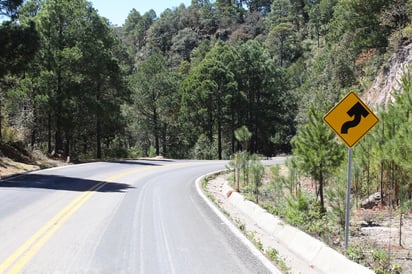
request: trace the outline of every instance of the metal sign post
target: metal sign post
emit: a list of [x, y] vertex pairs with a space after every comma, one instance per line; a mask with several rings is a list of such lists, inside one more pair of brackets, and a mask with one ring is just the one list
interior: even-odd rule
[[346, 144], [348, 147], [348, 176], [347, 181], [346, 204], [345, 229], [345, 249], [349, 248], [348, 247], [350, 216], [350, 198], [351, 188], [352, 166], [352, 147], [373, 127], [379, 122], [378, 118], [358, 96], [353, 92], [351, 92], [344, 98], [322, 118]]
[[346, 208], [345, 227], [345, 250], [347, 250], [348, 246], [349, 233], [350, 213], [350, 199], [351, 187], [352, 167], [352, 150], [351, 146], [348, 150], [348, 168], [347, 183], [346, 202]]

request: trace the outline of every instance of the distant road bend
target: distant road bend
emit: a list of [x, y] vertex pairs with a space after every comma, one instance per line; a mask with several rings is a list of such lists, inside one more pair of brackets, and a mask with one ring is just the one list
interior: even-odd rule
[[274, 271], [267, 261], [261, 259], [236, 236], [225, 222], [217, 216], [199, 195], [196, 190], [195, 179], [204, 174], [224, 168], [227, 162], [221, 161], [170, 161], [166, 160], [150, 161], [126, 161], [100, 162], [39, 171], [18, 176], [0, 182], [0, 273], [269, 273]]

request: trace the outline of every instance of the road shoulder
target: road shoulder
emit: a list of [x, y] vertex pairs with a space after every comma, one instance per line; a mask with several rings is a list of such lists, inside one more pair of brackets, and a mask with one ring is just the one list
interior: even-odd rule
[[373, 273], [372, 271], [351, 261], [342, 255], [330, 248], [322, 242], [297, 229], [286, 224], [278, 218], [268, 213], [263, 209], [251, 202], [244, 199], [242, 195], [234, 191], [228, 184], [226, 180], [226, 175], [222, 174], [208, 181], [206, 185], [206, 190], [210, 197], [231, 220], [236, 225], [238, 229], [243, 231], [248, 237], [252, 241], [260, 248], [262, 253], [267, 255], [269, 250], [277, 253], [276, 259], [285, 273], [331, 273], [330, 269], [335, 273], [349, 273], [346, 271], [355, 270], [351, 273]]

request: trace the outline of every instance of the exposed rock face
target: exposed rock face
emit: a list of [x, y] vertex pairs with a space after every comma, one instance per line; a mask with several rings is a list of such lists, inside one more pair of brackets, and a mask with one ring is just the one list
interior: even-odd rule
[[393, 95], [395, 91], [401, 91], [401, 85], [400, 85], [402, 77], [405, 73], [412, 62], [412, 41], [407, 39], [403, 44], [393, 55], [379, 73], [377, 77], [374, 81], [371, 87], [364, 93], [362, 97], [368, 105], [375, 107], [379, 105], [383, 106], [387, 106], [389, 102], [393, 102], [394, 98]]

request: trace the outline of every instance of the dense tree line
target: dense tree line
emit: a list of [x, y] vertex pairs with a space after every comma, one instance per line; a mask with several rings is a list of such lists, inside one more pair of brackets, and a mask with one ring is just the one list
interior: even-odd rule
[[285, 69], [272, 62], [272, 54], [263, 40], [254, 39], [260, 35], [266, 35], [267, 27], [264, 22], [270, 11], [270, 3], [263, 1], [218, 2], [194, 1], [188, 8], [182, 5], [175, 10], [167, 9], [158, 17], [152, 10], [143, 15], [133, 9], [122, 27], [111, 26], [107, 20], [99, 16], [91, 4], [82, 0], [67, 2], [57, 0], [39, 1], [31, 0], [22, 5], [21, 1], [13, 3], [14, 14], [5, 7], [1, 9], [13, 20], [3, 23], [2, 30], [10, 34], [14, 33], [6, 27], [11, 24], [26, 31], [38, 40], [27, 37], [22, 41], [30, 40], [33, 47], [31, 59], [22, 52], [25, 61], [22, 69], [12, 71], [12, 64], [18, 62], [18, 56], [4, 55], [14, 60], [4, 60], [6, 70], [1, 77], [3, 81], [2, 96], [6, 99], [3, 103], [7, 112], [3, 121], [6, 125], [2, 129], [8, 136], [18, 134], [20, 139], [33, 147], [37, 146], [50, 153], [88, 157], [126, 156], [131, 151], [141, 155], [148, 155], [150, 151], [169, 157], [201, 157], [196, 151], [196, 147], [203, 147], [208, 150], [208, 158], [227, 158], [240, 147], [234, 136], [234, 130], [245, 124], [253, 133], [250, 148], [253, 152], [270, 155], [289, 148], [288, 142], [294, 133], [294, 117], [297, 105], [290, 88]]
[[[344, 158], [319, 118], [349, 90], [360, 92], [369, 86], [388, 54], [410, 37], [411, 9], [409, 0], [375, 0], [366, 2], [361, 0], [271, 0], [192, 1], [191, 5], [168, 9], [158, 16], [153, 10], [141, 14], [135, 9], [131, 10], [122, 26], [113, 26], [86, 1], [40, 0], [20, 1], [0, 1], [1, 15], [8, 18], [0, 26], [0, 88], [1, 132], [3, 141], [20, 141], [48, 152], [85, 158], [96, 157], [130, 157], [160, 155], [177, 158], [226, 159], [243, 147], [235, 137], [236, 130], [244, 126], [252, 133], [247, 145], [249, 152], [270, 156], [280, 152], [294, 152], [301, 172], [314, 178], [319, 184], [319, 197], [323, 202], [323, 186], [327, 185]], [[383, 174], [396, 174], [400, 167], [404, 168], [403, 178], [407, 178], [410, 160], [400, 156], [391, 162], [386, 159], [374, 164], [362, 162], [361, 168], [372, 172], [378, 166], [384, 169]], [[394, 131], [409, 134], [404, 123], [393, 118]], [[396, 113], [401, 106], [395, 105], [388, 113]], [[384, 114], [383, 120], [390, 119], [394, 115]], [[381, 135], [390, 134], [386, 125]], [[366, 140], [359, 147], [366, 145]]]
[[[108, 142], [120, 134], [125, 125], [121, 116], [121, 106], [129, 96], [119, 59], [122, 53], [120, 41], [106, 20], [100, 17], [92, 6], [87, 1], [28, 1], [18, 12], [18, 20], [13, 24], [19, 27], [29, 24], [37, 26], [31, 32], [38, 37], [39, 45], [31, 61], [26, 59], [26, 68], [16, 73], [10, 72], [2, 80], [15, 82], [2, 94], [7, 97], [8, 118], [6, 122], [15, 129], [12, 134], [22, 134], [23, 139], [28, 140], [32, 146], [39, 146], [48, 152], [68, 155], [82, 152], [86, 154], [90, 151], [94, 151], [96, 157], [102, 157], [102, 142]], [[27, 43], [35, 42], [28, 38]]]

